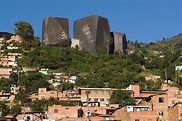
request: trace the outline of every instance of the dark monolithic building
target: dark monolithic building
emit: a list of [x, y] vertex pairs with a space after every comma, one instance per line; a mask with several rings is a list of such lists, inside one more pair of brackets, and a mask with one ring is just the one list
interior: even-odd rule
[[75, 39], [79, 39], [80, 43], [80, 48], [83, 49], [87, 50], [88, 52], [95, 53], [109, 53], [110, 41], [111, 41], [110, 36], [110, 27], [107, 18], [106, 18], [99, 16], [93, 15], [91, 16], [85, 17], [74, 21], [74, 25], [73, 34], [75, 35], [73, 35]]
[[44, 19], [42, 25], [42, 41], [43, 45], [48, 46], [57, 46], [68, 47], [70, 46], [69, 31], [68, 19], [66, 18], [49, 17], [48, 17]]
[[117, 51], [118, 52], [125, 53], [126, 55], [127, 49], [127, 44], [126, 35], [123, 33], [115, 32], [111, 32], [112, 43], [110, 45], [110, 49], [109, 53], [112, 54]]

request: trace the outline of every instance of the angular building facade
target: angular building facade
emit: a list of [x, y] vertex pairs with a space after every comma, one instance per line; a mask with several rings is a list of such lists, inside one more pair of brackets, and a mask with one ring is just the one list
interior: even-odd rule
[[69, 31], [68, 19], [66, 18], [49, 17], [48, 17], [44, 19], [42, 25], [42, 41], [43, 45], [48, 46], [57, 46], [68, 47], [70, 46]]
[[112, 43], [110, 45], [110, 49], [109, 53], [112, 54], [117, 51], [118, 52], [125, 53], [126, 55], [127, 51], [127, 44], [126, 35], [123, 33], [115, 32], [111, 32]]
[[80, 45], [81, 49], [83, 49], [89, 52], [97, 54], [98, 53], [109, 53], [110, 31], [110, 27], [107, 18], [106, 18], [99, 16], [94, 15], [86, 17], [74, 21], [74, 24], [73, 35], [75, 39], [79, 39], [80, 41]]

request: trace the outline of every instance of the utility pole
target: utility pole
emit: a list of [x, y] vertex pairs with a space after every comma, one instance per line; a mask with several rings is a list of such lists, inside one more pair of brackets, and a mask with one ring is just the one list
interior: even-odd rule
[[19, 78], [20, 80], [19, 75], [19, 70], [20, 72], [19, 67], [17, 71], [18, 71], [18, 84], [19, 82]]
[[87, 121], [91, 121], [90, 118], [91, 112], [89, 110], [89, 97], [90, 91], [85, 91], [85, 93], [87, 97], [86, 102], [87, 100], [87, 110], [86, 114], [87, 118]]
[[164, 70], [165, 72], [165, 77], [168, 84], [167, 74], [166, 69], [166, 66]]
[[[58, 88], [58, 83], [57, 83], [57, 100], [59, 100], [58, 95], [59, 95], [59, 88]], [[57, 82], [57, 81], [56, 81]]]

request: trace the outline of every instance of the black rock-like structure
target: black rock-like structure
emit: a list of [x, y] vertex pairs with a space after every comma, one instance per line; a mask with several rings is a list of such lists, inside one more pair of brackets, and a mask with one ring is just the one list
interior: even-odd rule
[[69, 30], [68, 19], [66, 18], [49, 17], [48, 17], [44, 19], [42, 25], [42, 41], [43, 45], [48, 46], [56, 46], [69, 47], [71, 43], [71, 42], [69, 38]]
[[112, 43], [110, 45], [110, 49], [109, 53], [112, 54], [117, 51], [117, 52], [121, 52], [126, 54], [127, 50], [127, 46], [126, 35], [123, 33], [115, 32], [111, 32]]
[[109, 53], [110, 34], [110, 27], [107, 18], [106, 18], [99, 16], [93, 15], [91, 16], [85, 17], [74, 21], [74, 26], [73, 33], [74, 38], [79, 39], [80, 41], [80, 48], [83, 49], [87, 50], [88, 52], [95, 53]]

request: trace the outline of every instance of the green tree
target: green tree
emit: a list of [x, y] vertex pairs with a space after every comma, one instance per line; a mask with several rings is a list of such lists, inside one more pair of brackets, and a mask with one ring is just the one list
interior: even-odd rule
[[18, 82], [18, 74], [14, 72], [12, 73], [11, 73], [9, 77], [11, 78], [9, 79], [15, 83]]
[[4, 78], [0, 79], [0, 90], [3, 90], [7, 92], [11, 92], [10, 91], [11, 84], [13, 84], [10, 79], [9, 79]]
[[66, 82], [62, 82], [60, 86], [62, 87], [60, 87], [62, 91], [68, 90], [72, 90], [74, 86], [74, 84], [72, 83]]
[[135, 99], [131, 97], [128, 91], [124, 90], [116, 90], [114, 91], [113, 91], [110, 97], [110, 103], [113, 104], [121, 104], [122, 106], [131, 105], [135, 105]]
[[9, 106], [6, 105], [7, 102], [5, 101], [0, 101], [0, 111], [2, 112], [2, 116], [7, 116], [5, 115], [9, 114], [10, 109]]
[[45, 100], [34, 100], [36, 101], [32, 101], [30, 107], [31, 105], [31, 110], [34, 111], [44, 112], [47, 108], [46, 105], [47, 105], [47, 101]]
[[20, 114], [21, 112], [21, 106], [20, 105], [16, 105], [12, 107], [11, 106], [10, 113], [13, 114]]
[[15, 95], [15, 100], [21, 101], [21, 103], [23, 106], [26, 102], [27, 103], [31, 101], [29, 97], [27, 92], [25, 91], [27, 90], [21, 89], [19, 93]]
[[38, 90], [38, 88], [45, 88], [49, 89], [49, 85], [50, 85], [47, 80], [50, 78], [49, 75], [45, 75], [40, 73], [36, 71], [31, 71], [33, 72], [28, 72], [24, 74], [21, 75], [19, 85], [20, 83], [20, 85], [25, 87], [27, 95], [29, 93], [36, 93]]
[[135, 40], [135, 48], [140, 48], [140, 43], [139, 45], [138, 40]]
[[73, 103], [69, 103], [65, 101], [61, 101], [51, 97], [52, 98], [47, 99], [49, 100], [42, 99], [44, 100], [38, 100], [32, 101], [30, 106], [32, 110], [32, 111], [36, 111], [43, 112], [47, 110], [48, 110], [48, 106], [56, 105], [69, 106], [73, 106], [74, 104]]
[[31, 40], [29, 39], [33, 39], [34, 31], [32, 27], [29, 23], [22, 21], [18, 21], [20, 22], [17, 22], [14, 24], [16, 28], [14, 29], [14, 33], [15, 35], [19, 35], [26, 41]]

